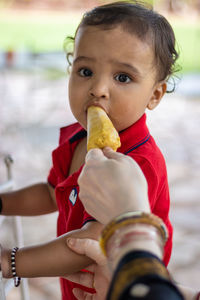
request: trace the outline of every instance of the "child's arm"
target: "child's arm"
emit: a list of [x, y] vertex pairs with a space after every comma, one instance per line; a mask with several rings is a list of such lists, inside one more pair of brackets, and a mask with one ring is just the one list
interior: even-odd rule
[[32, 216], [50, 213], [56, 211], [57, 209], [54, 190], [48, 183], [39, 183], [34, 185], [21, 189], [17, 191], [13, 191], [8, 193], [1, 194], [0, 197], [2, 200], [2, 210], [1, 215], [15, 215], [28, 216]]
[[[35, 246], [29, 247], [25, 247], [18, 250], [16, 254], [16, 268], [17, 276], [22, 277], [28, 277], [26, 278], [36, 277], [65, 276], [81, 270], [90, 264], [93, 261], [87, 257], [83, 255], [79, 255], [75, 253], [69, 249], [66, 242], [67, 238], [71, 237], [88, 238], [97, 239], [99, 236], [102, 229], [102, 225], [97, 222], [89, 222], [81, 229], [72, 231], [50, 242]], [[3, 249], [2, 254], [2, 266], [3, 276], [7, 278], [12, 277], [10, 267], [10, 259], [11, 251]]]

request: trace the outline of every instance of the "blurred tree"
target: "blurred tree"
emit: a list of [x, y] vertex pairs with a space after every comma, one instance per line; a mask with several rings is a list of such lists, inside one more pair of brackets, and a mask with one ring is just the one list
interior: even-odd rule
[[154, 5], [154, 1], [156, 0], [147, 0], [144, 2], [146, 2], [151, 5], [153, 6]]
[[[12, 7], [31, 8], [46, 8], [54, 10], [55, 9], [61, 9], [66, 8], [71, 9], [87, 9], [96, 6], [116, 1], [118, 0], [72, 0], [18, 0], [0, 0], [0, 8], [7, 7]], [[200, 13], [200, 0], [140, 0], [154, 6], [159, 10], [160, 7], [172, 13], [177, 11], [181, 12], [180, 11], [183, 6], [194, 9]]]
[[167, 0], [168, 10], [171, 12], [173, 12], [173, 4], [172, 0]]
[[200, 0], [195, 0], [191, 1], [194, 2], [194, 5], [198, 13], [200, 14]]
[[164, 0], [166, 9], [170, 12], [172, 13], [176, 11], [180, 10], [180, 8], [184, 5], [189, 8], [191, 8], [197, 10], [197, 12], [200, 12], [200, 0]]
[[16, 0], [0, 0], [0, 8], [6, 8], [11, 6], [15, 1]]

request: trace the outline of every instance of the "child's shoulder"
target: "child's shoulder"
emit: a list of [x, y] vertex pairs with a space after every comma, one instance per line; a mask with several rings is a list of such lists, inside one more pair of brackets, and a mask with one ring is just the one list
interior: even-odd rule
[[66, 143], [66, 141], [71, 139], [82, 131], [85, 131], [81, 125], [77, 122], [72, 124], [71, 124], [64, 127], [60, 128], [59, 145], [63, 144], [65, 141]]
[[150, 165], [154, 168], [156, 167], [159, 168], [162, 166], [165, 167], [165, 159], [162, 152], [157, 144], [154, 139], [152, 135], [150, 135], [148, 140], [146, 142], [136, 149], [128, 154], [131, 157], [136, 160], [144, 162]]
[[159, 182], [161, 178], [166, 177], [167, 177], [167, 171], [165, 159], [161, 151], [155, 142], [154, 138], [151, 135], [149, 139], [147, 142], [128, 154], [128, 156], [129, 156], [135, 160], [139, 165], [143, 171], [143, 172], [146, 176], [147, 177], [155, 182]]

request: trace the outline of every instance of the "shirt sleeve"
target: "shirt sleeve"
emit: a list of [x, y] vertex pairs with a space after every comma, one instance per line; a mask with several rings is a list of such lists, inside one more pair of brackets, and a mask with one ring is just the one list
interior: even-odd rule
[[56, 187], [57, 183], [57, 177], [55, 172], [54, 167], [52, 167], [49, 172], [47, 179], [48, 183], [54, 188]]
[[83, 222], [82, 226], [89, 222], [93, 221], [97, 221], [84, 210], [83, 217]]

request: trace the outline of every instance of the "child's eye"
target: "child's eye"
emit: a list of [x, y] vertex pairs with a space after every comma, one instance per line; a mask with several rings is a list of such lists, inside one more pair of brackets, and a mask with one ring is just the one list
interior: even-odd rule
[[92, 76], [92, 71], [89, 69], [85, 68], [81, 68], [78, 72], [79, 72], [80, 76], [84, 77], [88, 77]]
[[131, 79], [128, 75], [124, 74], [120, 74], [116, 76], [115, 79], [120, 82], [124, 83], [128, 83], [132, 80]]

